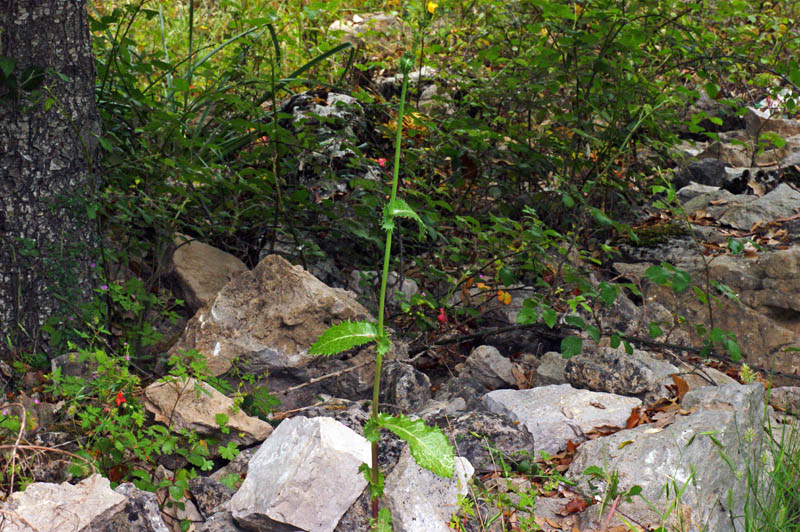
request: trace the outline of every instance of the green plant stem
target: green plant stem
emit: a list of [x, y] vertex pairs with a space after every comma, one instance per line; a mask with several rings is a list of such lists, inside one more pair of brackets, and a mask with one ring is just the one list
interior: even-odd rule
[[[402, 137], [403, 118], [409, 72], [405, 71], [403, 79], [397, 122], [392, 187], [389, 203], [391, 206], [397, 196]], [[384, 324], [385, 303], [389, 270], [393, 229], [389, 227], [387, 230], [380, 292], [377, 329], [379, 335], [385, 335]], [[372, 419], [377, 423], [379, 411], [379, 398], [382, 362], [383, 355], [378, 348], [377, 352], [373, 390], [372, 413]], [[378, 442], [373, 442], [372, 447], [372, 458], [371, 479], [372, 485], [378, 485], [379, 479], [378, 452]], [[377, 520], [378, 514], [378, 497], [372, 499], [372, 517]]]

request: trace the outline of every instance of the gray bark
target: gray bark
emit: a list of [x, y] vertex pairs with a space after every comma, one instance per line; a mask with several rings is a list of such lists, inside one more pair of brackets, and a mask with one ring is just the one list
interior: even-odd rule
[[[76, 315], [77, 306], [87, 294], [92, 230], [81, 198], [87, 198], [91, 184], [91, 156], [95, 151], [99, 123], [94, 92], [95, 73], [85, 0], [0, 0], [0, 56], [16, 61], [14, 73], [18, 81], [0, 86], [0, 356], [5, 359], [11, 350], [19, 352], [46, 352], [48, 348], [40, 326], [48, 319], [65, 313]], [[32, 67], [39, 68], [43, 74], [40, 82], [26, 88], [19, 87], [22, 74]]]

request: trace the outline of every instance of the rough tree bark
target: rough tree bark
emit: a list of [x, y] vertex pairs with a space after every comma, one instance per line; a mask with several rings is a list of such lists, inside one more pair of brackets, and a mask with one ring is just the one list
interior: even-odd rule
[[27, 353], [48, 351], [41, 325], [48, 319], [75, 308], [87, 292], [92, 232], [84, 206], [74, 200], [85, 197], [91, 182], [91, 156], [95, 151], [99, 126], [94, 90], [95, 74], [85, 0], [0, 0], [0, 65], [7, 73], [13, 64], [11, 76], [0, 76], [0, 358], [7, 358], [12, 350]]

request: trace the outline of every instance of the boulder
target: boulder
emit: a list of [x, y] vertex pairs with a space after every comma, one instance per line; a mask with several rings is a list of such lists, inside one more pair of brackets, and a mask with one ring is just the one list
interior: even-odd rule
[[526, 459], [533, 460], [535, 447], [534, 438], [523, 424], [513, 421], [507, 416], [484, 411], [472, 411], [453, 416], [442, 413], [433, 413], [423, 417], [429, 426], [440, 426], [450, 442], [454, 442], [456, 454], [468, 460], [479, 473], [492, 472], [502, 468], [503, 462], [510, 467]]
[[472, 465], [464, 457], [456, 457], [453, 478], [441, 477], [417, 465], [406, 447], [394, 469], [386, 478], [383, 500], [392, 515], [392, 523], [394, 532], [451, 532], [450, 525], [452, 515], [458, 511], [458, 497], [468, 494], [468, 483], [474, 472]]
[[[789, 373], [800, 371], [800, 362], [787, 347], [800, 346], [800, 283], [796, 278], [796, 272], [800, 270], [800, 245], [787, 249], [761, 253], [756, 260], [744, 256], [721, 255], [709, 262], [709, 277], [728, 286], [733, 293], [738, 295], [738, 302], [713, 291], [718, 300], [712, 306], [714, 326], [734, 333], [746, 361], [751, 365]], [[676, 295], [670, 287], [659, 286], [646, 281], [644, 274], [650, 263], [618, 264], [613, 267], [627, 277], [644, 283], [645, 301], [657, 300], [673, 312], [686, 318], [680, 329], [695, 347], [701, 347], [704, 339], [698, 336], [694, 327], [695, 323], [709, 323], [708, 306], [699, 300], [692, 289]], [[705, 264], [699, 258], [686, 259], [675, 265], [687, 272], [696, 283], [701, 284], [705, 276]], [[784, 383], [776, 375], [776, 384]]]
[[314, 418], [296, 417], [282, 422], [267, 441], [263, 444], [250, 462], [247, 477], [230, 502], [231, 511], [238, 525], [249, 530], [289, 530], [300, 529], [311, 532], [332, 532], [341, 517], [366, 487], [366, 480], [358, 470], [361, 464], [371, 462], [370, 443], [350, 429], [330, 418], [318, 417]]
[[635, 349], [629, 356], [622, 348], [616, 349], [608, 347], [598, 347], [587, 350], [567, 361], [565, 370], [567, 381], [575, 387], [624, 395], [638, 396], [648, 403], [668, 395], [663, 385], [672, 383], [670, 376], [679, 372], [678, 368], [662, 360], [656, 359], [647, 352]]
[[538, 386], [544, 386], [554, 384], [563, 384], [567, 382], [566, 373], [566, 367], [568, 360], [563, 357], [561, 353], [554, 351], [548, 351], [542, 356], [537, 367], [534, 383]]
[[[272, 432], [272, 427], [269, 423], [247, 415], [234, 405], [234, 401], [207, 384], [199, 382], [192, 378], [170, 378], [170, 380], [156, 382], [146, 387], [144, 395], [144, 405], [147, 410], [154, 414], [156, 422], [163, 423], [176, 432], [185, 429], [194, 431], [203, 436], [211, 435], [223, 443], [232, 441], [239, 445], [247, 445], [265, 440]], [[217, 419], [221, 414], [227, 417], [226, 427], [230, 430], [227, 434], [223, 432]]]
[[210, 304], [197, 312], [189, 322], [183, 335], [168, 354], [173, 355], [183, 350], [195, 349], [205, 356], [210, 370], [214, 375], [221, 375], [230, 369], [237, 357], [249, 371], [257, 374], [280, 369], [302, 367], [311, 363], [316, 358], [307, 355], [308, 349], [330, 325], [347, 320], [366, 320], [370, 318], [368, 311], [356, 301], [352, 293], [326, 286], [301, 268], [276, 255], [266, 256], [252, 271], [241, 273], [221, 290]]
[[239, 259], [234, 256], [195, 239], [182, 235], [177, 235], [174, 242], [176, 247], [171, 258], [171, 272], [176, 279], [180, 288], [180, 292], [190, 310], [195, 311], [206, 305], [216, 296], [220, 289], [238, 274], [248, 270], [247, 266]]
[[432, 396], [430, 380], [428, 376], [414, 368], [411, 364], [390, 361], [385, 364], [382, 373], [382, 381], [380, 393], [381, 402], [395, 406], [405, 412], [414, 412], [423, 406]]
[[[676, 526], [679, 518], [692, 525], [691, 530], [712, 530], [716, 532], [731, 532], [743, 530], [747, 489], [747, 466], [760, 460], [764, 405], [762, 384], [731, 384], [719, 387], [706, 387], [686, 393], [681, 406], [692, 414], [677, 416], [672, 424], [662, 428], [644, 425], [587, 442], [580, 446], [566, 475], [577, 481], [582, 488], [591, 490], [583, 471], [593, 466], [607, 473], [617, 472], [620, 493], [636, 485], [642, 488], [641, 494], [656, 508], [667, 508], [670, 503], [676, 505], [665, 525], [669, 528]], [[640, 497], [634, 497], [630, 502], [620, 501], [620, 514], [642, 526], [662, 527], [661, 515]], [[615, 515], [610, 523], [612, 528], [621, 523]], [[586, 512], [588, 517], [597, 517], [597, 510]], [[594, 524], [584, 521], [584, 529]], [[682, 491], [679, 499], [674, 495]]]
[[483, 396], [483, 403], [489, 411], [502, 414], [525, 425], [536, 442], [536, 453], [543, 452], [554, 454], [565, 448], [567, 441], [580, 442], [587, 440], [586, 433], [597, 427], [604, 426], [624, 427], [632, 409], [642, 405], [641, 399], [619, 396], [614, 394], [575, 389], [568, 384], [546, 386], [525, 390], [496, 390]]
[[485, 345], [474, 348], [466, 360], [461, 371], [461, 375], [470, 377], [489, 389], [495, 389], [503, 387], [516, 386], [516, 380], [513, 373], [513, 364], [509, 359], [501, 355], [498, 349], [492, 346]]
[[106, 522], [125, 508], [126, 497], [112, 490], [108, 479], [96, 474], [73, 486], [66, 482], [61, 484], [35, 483], [28, 485], [25, 491], [13, 493], [3, 505], [5, 520], [1, 529], [5, 532], [29, 532], [32, 528], [39, 532], [61, 532], [65, 531], [86, 532], [93, 530], [92, 524]]
[[139, 489], [131, 483], [124, 483], [113, 489], [115, 493], [122, 495], [126, 498], [123, 508], [118, 512], [104, 519], [94, 521], [87, 530], [87, 532], [170, 532], [162, 516], [155, 494]]

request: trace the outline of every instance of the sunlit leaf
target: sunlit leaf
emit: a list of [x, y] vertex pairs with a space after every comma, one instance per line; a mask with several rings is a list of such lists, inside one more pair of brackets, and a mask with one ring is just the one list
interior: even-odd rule
[[331, 327], [322, 334], [309, 350], [309, 354], [314, 355], [331, 355], [345, 351], [357, 346], [378, 339], [378, 333], [376, 324], [368, 322], [353, 322], [347, 321]]
[[438, 427], [427, 426], [422, 419], [412, 420], [405, 416], [391, 416], [383, 413], [378, 415], [378, 423], [381, 428], [386, 428], [408, 443], [410, 452], [419, 466], [429, 470], [442, 477], [452, 477], [454, 472], [454, 452], [446, 437]]

